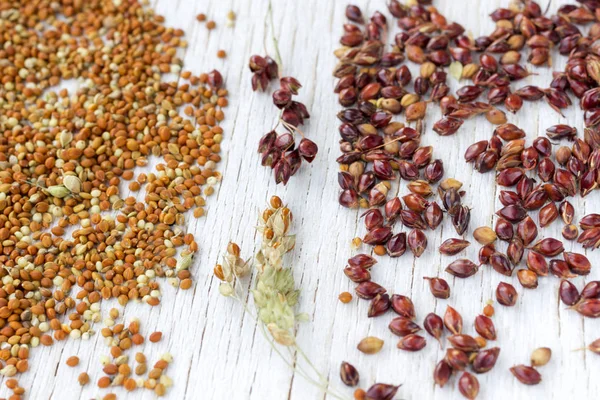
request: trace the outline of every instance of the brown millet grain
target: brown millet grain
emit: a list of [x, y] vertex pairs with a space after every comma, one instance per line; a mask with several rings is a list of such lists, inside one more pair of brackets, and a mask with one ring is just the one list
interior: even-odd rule
[[82, 372], [78, 377], [78, 381], [81, 386], [83, 386], [89, 383], [90, 379], [89, 375], [85, 372]]
[[99, 388], [104, 388], [108, 387], [111, 383], [111, 381], [109, 377], [104, 376], [99, 379], [97, 384]]
[[156, 331], [158, 332], [153, 332], [149, 337], [150, 342], [154, 342], [153, 343], [160, 341], [162, 337], [162, 332]]
[[15, 379], [11, 378], [11, 379], [6, 380], [5, 384], [7, 387], [8, 388], [12, 390], [18, 386], [18, 381]]
[[[116, 298], [121, 306], [138, 299], [152, 306], [160, 304], [161, 290], [158, 278], [165, 278], [169, 284], [188, 290], [193, 285], [189, 268], [198, 246], [193, 235], [186, 232], [185, 213], [192, 209], [197, 216], [204, 215], [205, 197], [213, 193], [220, 176], [216, 170], [223, 133], [220, 123], [225, 117], [222, 108], [228, 104], [222, 76], [217, 71], [190, 77], [189, 83], [164, 82], [163, 74], [180, 74], [183, 64], [176, 51], [187, 46], [182, 30], [164, 26], [164, 19], [136, 1], [120, 2], [90, 0], [73, 7], [71, 2], [42, 2], [33, 8], [26, 1], [0, 5], [0, 24], [5, 45], [0, 48], [0, 266], [0, 321], [5, 375], [9, 377], [28, 369], [29, 349], [67, 339], [90, 338], [93, 323], [101, 320], [99, 303], [104, 299]], [[126, 350], [145, 341], [140, 332], [115, 326], [102, 329], [100, 334], [118, 341], [117, 349]], [[135, 169], [147, 165], [150, 156], [161, 158], [154, 171], [136, 176]], [[59, 86], [65, 80], [76, 80], [79, 87], [70, 91]], [[131, 191], [143, 191], [136, 197], [123, 195], [119, 188], [127, 185]], [[112, 379], [105, 377], [98, 379], [98, 386], [107, 387]], [[79, 383], [86, 384], [89, 376], [80, 374]], [[70, 357], [66, 365], [76, 366], [76, 357]], [[15, 12], [7, 13], [5, 5]], [[178, 114], [180, 107], [188, 112]]]
[[76, 356], [71, 356], [66, 360], [66, 364], [70, 367], [74, 367], [78, 365], [79, 363], [79, 358]]

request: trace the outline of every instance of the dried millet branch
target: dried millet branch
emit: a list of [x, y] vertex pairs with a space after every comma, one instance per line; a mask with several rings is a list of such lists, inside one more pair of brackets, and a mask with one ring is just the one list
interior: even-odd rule
[[[256, 55], [250, 56], [249, 67], [253, 73], [252, 80], [252, 89], [265, 91], [270, 80], [280, 78], [280, 88], [274, 91], [272, 95], [275, 106], [281, 110], [275, 127], [261, 138], [258, 149], [262, 156], [261, 162], [263, 166], [270, 166], [274, 172], [276, 183], [282, 182], [285, 186], [290, 177], [294, 175], [299, 169], [303, 159], [311, 164], [317, 154], [318, 148], [314, 142], [306, 138], [299, 128], [310, 115], [304, 104], [293, 100], [293, 96], [298, 94], [301, 84], [295, 77], [281, 77], [280, 72], [282, 65], [277, 39], [275, 38], [271, 3], [269, 3], [268, 15], [270, 16], [271, 33], [276, 53], [277, 62], [268, 56], [264, 57]], [[276, 129], [280, 124], [289, 132], [281, 134], [277, 134]], [[296, 149], [294, 133], [299, 134], [302, 138]]]
[[[315, 367], [296, 342], [295, 331], [298, 323], [306, 320], [306, 315], [294, 313], [300, 291], [296, 288], [291, 268], [285, 268], [283, 256], [295, 247], [295, 235], [289, 234], [293, 217], [291, 212], [278, 196], [273, 196], [270, 200], [269, 207], [259, 214], [259, 224], [256, 230], [262, 234], [261, 246], [252, 263], [257, 275], [255, 288], [251, 290], [256, 308], [256, 316], [248, 309], [246, 303], [241, 299], [246, 297], [237, 283], [242, 278], [250, 274], [251, 260], [244, 261], [240, 256], [240, 247], [234, 243], [229, 243], [222, 264], [217, 264], [214, 269], [215, 276], [221, 281], [219, 291], [224, 296], [233, 298], [242, 304], [246, 313], [256, 320], [266, 340], [287, 365], [311, 384], [321, 389], [334, 398], [341, 399], [345, 398], [331, 389], [327, 380]], [[300, 356], [309, 367], [308, 371], [294, 359], [294, 353]], [[292, 357], [287, 356], [280, 351], [278, 345], [287, 347]]]

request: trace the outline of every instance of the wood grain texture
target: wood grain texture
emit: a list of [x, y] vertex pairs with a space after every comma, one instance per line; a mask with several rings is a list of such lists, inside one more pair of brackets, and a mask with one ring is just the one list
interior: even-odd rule
[[[254, 229], [257, 213], [271, 195], [278, 194], [288, 203], [295, 216], [296, 248], [287, 258], [303, 291], [298, 309], [312, 317], [297, 330], [298, 343], [331, 384], [351, 398], [352, 390], [341, 385], [338, 369], [344, 359], [359, 368], [363, 388], [377, 381], [402, 385], [397, 397], [404, 399], [460, 399], [455, 376], [444, 389], [434, 386], [431, 378], [434, 366], [445, 353], [427, 333], [428, 347], [416, 354], [396, 350], [397, 339], [387, 328], [391, 315], [367, 320], [368, 302], [354, 300], [345, 306], [336, 299], [340, 292], [354, 289], [341, 270], [351, 254], [350, 239], [365, 234], [359, 212], [341, 208], [337, 203], [338, 107], [331, 72], [336, 62], [332, 52], [338, 45], [347, 1], [326, 0], [273, 0], [275, 31], [280, 43], [284, 75], [296, 76], [304, 85], [299, 96], [312, 114], [305, 133], [320, 146], [320, 154], [310, 166], [304, 165], [287, 187], [275, 185], [270, 171], [260, 166], [255, 148], [260, 137], [272, 127], [277, 114], [268, 94], [251, 92], [247, 60], [251, 54], [263, 54], [267, 0], [153, 0], [155, 10], [166, 17], [166, 23], [185, 30], [189, 46], [183, 55], [186, 68], [197, 74], [217, 67], [223, 74], [230, 94], [230, 105], [225, 111], [222, 171], [223, 180], [215, 195], [207, 201], [207, 215], [198, 221], [190, 218], [188, 229], [196, 235], [201, 249], [192, 269], [195, 279], [193, 290], [180, 291], [163, 284], [162, 304], [155, 308], [138, 304], [127, 305], [124, 319], [140, 318], [144, 332], [164, 331], [162, 342], [143, 346], [150, 363], [169, 350], [176, 361], [167, 369], [175, 384], [167, 393], [166, 399], [325, 399], [325, 395], [292, 372], [270, 348], [255, 324], [234, 301], [221, 297], [212, 270], [229, 240], [237, 241], [246, 257], [254, 253], [257, 240]], [[457, 236], [448, 220], [439, 229], [428, 233], [428, 250], [417, 260], [409, 253], [397, 259], [380, 257], [372, 278], [392, 292], [413, 297], [419, 324], [430, 311], [442, 315], [449, 304], [464, 316], [466, 333], [474, 333], [472, 322], [503, 279], [513, 284], [520, 292], [516, 307], [508, 309], [497, 304], [494, 318], [499, 338], [494, 344], [502, 348], [497, 366], [488, 374], [478, 375], [481, 399], [593, 399], [600, 393], [600, 356], [575, 350], [600, 337], [600, 320], [585, 320], [559, 303], [557, 298], [558, 278], [541, 278], [538, 290], [522, 290], [516, 278], [501, 277], [487, 266], [471, 279], [454, 279], [443, 270], [456, 257], [476, 259], [479, 246], [473, 245], [458, 257], [440, 256], [436, 249], [444, 239]], [[87, 342], [70, 340], [32, 351], [31, 370], [20, 378], [20, 385], [28, 389], [28, 399], [84, 399], [101, 397], [109, 391], [96, 389], [95, 381], [102, 375], [99, 357], [109, 352], [99, 334]], [[440, 137], [430, 129], [440, 113], [435, 109], [425, 123], [424, 145], [434, 145], [434, 157], [443, 159], [447, 176], [462, 180], [467, 193], [464, 203], [474, 208], [467, 240], [475, 227], [494, 224], [493, 212], [499, 207], [493, 173], [479, 174], [462, 160], [467, 145], [490, 137], [493, 127], [482, 118], [467, 121], [454, 137]], [[488, 14], [498, 6], [507, 6], [508, 0], [464, 0], [460, 2], [438, 0], [434, 3], [447, 18], [461, 23], [475, 36], [494, 29]], [[573, 106], [563, 119], [542, 102], [526, 104], [519, 114], [508, 118], [527, 132], [529, 141], [551, 125], [564, 122], [583, 130], [582, 111]], [[523, 386], [509, 373], [509, 366], [528, 362], [531, 351], [543, 345], [553, 349], [552, 362], [540, 369], [544, 382], [534, 387]], [[440, 275], [450, 282], [453, 295], [447, 300], [434, 300], [423, 277]], [[369, 334], [385, 339], [384, 349], [376, 356], [366, 356], [355, 350], [358, 341]], [[575, 198], [576, 219], [600, 208], [597, 192], [585, 199]], [[552, 74], [548, 68], [539, 68], [521, 84], [547, 85]], [[580, 289], [586, 281], [600, 278], [598, 253], [586, 253], [594, 266], [590, 276], [573, 280]], [[384, 0], [356, 1], [367, 15], [378, 9], [387, 13]], [[117, 387], [118, 398], [153, 399], [151, 392], [139, 390], [130, 394]], [[217, 30], [209, 31], [194, 18], [200, 11], [217, 22]], [[557, 221], [542, 231], [540, 237], [559, 237], [562, 224]], [[86, 370], [93, 382], [81, 389], [75, 380], [80, 372]], [[227, 11], [234, 10], [238, 17], [234, 28], [225, 27]], [[67, 368], [65, 360], [76, 353], [82, 361], [78, 368]], [[566, 59], [554, 56], [554, 69], [563, 69]], [[215, 58], [219, 48], [229, 53], [225, 61]], [[580, 245], [567, 242], [565, 247], [582, 253]], [[11, 394], [2, 383], [0, 398]], [[399, 194], [406, 194], [405, 182], [400, 183]], [[559, 1], [552, 2], [551, 11], [557, 10]], [[454, 89], [460, 85], [450, 77]], [[115, 304], [105, 303], [105, 311]]]

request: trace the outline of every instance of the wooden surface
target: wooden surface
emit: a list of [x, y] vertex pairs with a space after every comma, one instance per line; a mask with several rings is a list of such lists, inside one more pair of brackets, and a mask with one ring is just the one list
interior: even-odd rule
[[[421, 352], [412, 354], [396, 349], [397, 338], [386, 328], [393, 315], [367, 319], [368, 302], [354, 300], [345, 306], [336, 299], [341, 291], [353, 291], [354, 286], [341, 272], [351, 254], [350, 239], [365, 234], [359, 212], [338, 207], [337, 163], [338, 139], [336, 113], [340, 108], [332, 91], [334, 80], [330, 73], [336, 62], [332, 52], [338, 45], [347, 2], [329, 0], [273, 1], [275, 28], [284, 65], [283, 74], [297, 77], [304, 84], [299, 96], [312, 114], [305, 128], [307, 136], [319, 144], [320, 153], [311, 166], [304, 165], [287, 187], [275, 185], [270, 171], [260, 166], [256, 148], [259, 138], [272, 127], [277, 114], [268, 94], [251, 92], [247, 60], [251, 54], [262, 54], [267, 0], [154, 0], [154, 10], [166, 17], [167, 24], [184, 29], [189, 45], [184, 55], [185, 67], [196, 73], [218, 67], [231, 94], [224, 127], [223, 160], [218, 167], [224, 178], [216, 194], [207, 200], [207, 216], [197, 221], [190, 218], [188, 229], [196, 234], [201, 249], [192, 269], [196, 281], [191, 291], [179, 291], [163, 283], [162, 305], [154, 308], [137, 304], [125, 307], [125, 320], [138, 316], [145, 332], [164, 331], [162, 342], [143, 346], [151, 364], [166, 350], [174, 355], [174, 363], [167, 369], [175, 384], [167, 393], [167, 399], [324, 399], [324, 395], [286, 367], [263, 338], [252, 319], [245, 316], [239, 304], [221, 296], [211, 270], [230, 239], [238, 242], [245, 257], [253, 255], [257, 243], [254, 228], [258, 211], [272, 194], [281, 195], [295, 215], [296, 248], [287, 259], [302, 290], [298, 309], [311, 315], [310, 321], [298, 327], [298, 343], [333, 386], [351, 398], [352, 391], [339, 381], [339, 365], [344, 359], [359, 368], [362, 388], [376, 382], [402, 384], [397, 399], [460, 399], [455, 376], [443, 390], [433, 385], [432, 370], [445, 353], [427, 333], [428, 346]], [[511, 282], [520, 292], [516, 308], [496, 307], [497, 346], [502, 349], [498, 363], [491, 372], [479, 376], [481, 399], [593, 399], [600, 393], [600, 356], [575, 350], [600, 337], [600, 320], [584, 319], [557, 301], [558, 278], [541, 278], [538, 290], [523, 290], [515, 277], [506, 279], [486, 266], [470, 280], [454, 279], [443, 271], [454, 258], [475, 258], [479, 247], [474, 244], [458, 257], [440, 256], [436, 249], [443, 240], [457, 236], [448, 220], [434, 232], [427, 232], [429, 246], [419, 260], [408, 254], [396, 259], [381, 257], [373, 270], [373, 278], [394, 293], [408, 295], [414, 300], [419, 325], [428, 312], [444, 313], [447, 304], [456, 308], [465, 318], [465, 332], [473, 334], [472, 322], [502, 279]], [[31, 399], [84, 399], [101, 397], [109, 391], [98, 389], [94, 382], [102, 375], [99, 357], [109, 352], [99, 334], [89, 341], [71, 340], [32, 351], [31, 370], [19, 379]], [[482, 118], [467, 121], [455, 136], [441, 138], [430, 128], [439, 115], [437, 109], [426, 121], [423, 142], [435, 146], [434, 157], [443, 159], [447, 176], [462, 180], [467, 193], [464, 203], [474, 208], [467, 240], [475, 227], [494, 224], [492, 214], [499, 207], [493, 173], [479, 174], [461, 158], [470, 143], [491, 137], [493, 127]], [[460, 2], [439, 0], [434, 3], [450, 19], [461, 23], [476, 36], [493, 28], [487, 15], [497, 6], [507, 6], [508, 0], [464, 0]], [[528, 143], [552, 124], [568, 123], [582, 130], [582, 112], [574, 106], [562, 118], [541, 102], [526, 106], [509, 120], [528, 132]], [[550, 364], [540, 369], [544, 382], [534, 387], [523, 386], [508, 372], [510, 366], [528, 362], [532, 349], [546, 345], [554, 351]], [[440, 275], [450, 282], [453, 295], [447, 300], [434, 300], [423, 277]], [[367, 357], [355, 349], [359, 340], [371, 334], [386, 340], [381, 353]], [[585, 199], [573, 199], [577, 218], [600, 208], [597, 192]], [[594, 267], [590, 276], [572, 280], [580, 289], [586, 281], [600, 278], [600, 252], [587, 253]], [[549, 84], [550, 70], [542, 67], [521, 84]], [[384, 0], [358, 1], [365, 13], [386, 9]], [[217, 22], [217, 29], [210, 32], [194, 18], [201, 11]], [[144, 399], [155, 398], [147, 389], [128, 394], [117, 388], [119, 398]], [[562, 224], [557, 221], [541, 232], [540, 237], [559, 236]], [[75, 378], [84, 370], [89, 372], [93, 383], [81, 389]], [[227, 11], [234, 10], [238, 17], [234, 28], [225, 27]], [[77, 354], [82, 362], [76, 369], [65, 366], [65, 359]], [[218, 48], [228, 51], [225, 61], [216, 58]], [[581, 246], [567, 241], [565, 248], [581, 252]], [[554, 56], [555, 68], [563, 68], [565, 59]], [[0, 398], [10, 394], [2, 383]], [[399, 194], [407, 193], [402, 182]], [[115, 305], [105, 302], [104, 311]]]

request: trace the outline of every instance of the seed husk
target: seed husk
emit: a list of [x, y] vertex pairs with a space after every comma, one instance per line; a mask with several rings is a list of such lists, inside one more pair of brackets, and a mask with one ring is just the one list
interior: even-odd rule
[[479, 383], [476, 377], [469, 373], [469, 372], [464, 371], [459, 380], [458, 385], [459, 390], [464, 397], [471, 400], [476, 398], [479, 392]]
[[390, 238], [386, 245], [385, 249], [387, 253], [391, 257], [398, 257], [404, 254], [407, 246], [406, 233], [400, 232]]
[[495, 232], [498, 238], [502, 240], [509, 241], [513, 238], [514, 234], [513, 224], [502, 218], [498, 218], [496, 222], [495, 228]]
[[563, 257], [572, 272], [578, 275], [587, 275], [591, 270], [591, 264], [589, 260], [583, 255], [578, 253], [570, 252], [564, 252]]
[[535, 385], [541, 382], [542, 378], [540, 373], [534, 368], [530, 366], [522, 365], [518, 365], [510, 368], [511, 373], [522, 383], [528, 385]]
[[506, 276], [512, 276], [513, 267], [508, 256], [498, 252], [495, 252], [490, 256], [489, 261], [490, 264], [496, 272]]
[[538, 275], [534, 272], [530, 270], [521, 269], [517, 271], [517, 276], [520, 283], [524, 288], [533, 289], [538, 288]]
[[497, 237], [496, 233], [492, 228], [488, 227], [479, 227], [473, 232], [473, 236], [477, 242], [483, 245], [491, 244], [496, 241]]
[[[413, 181], [408, 183], [407, 188], [413, 193], [425, 197], [431, 196], [433, 193], [431, 186], [428, 182], [422, 180]], [[428, 167], [435, 166], [435, 162], [429, 164], [426, 168]], [[436, 160], [437, 161], [441, 162], [442, 161]]]
[[513, 223], [519, 222], [527, 216], [526, 211], [522, 206], [516, 204], [514, 205], [508, 205], [496, 212], [497, 215]]
[[483, 140], [475, 143], [469, 146], [466, 151], [464, 157], [467, 162], [470, 162], [474, 161], [482, 154], [487, 150], [488, 146], [488, 142], [487, 140]]
[[452, 216], [452, 223], [458, 235], [463, 235], [467, 229], [470, 221], [470, 209], [466, 206], [460, 206], [460, 205], [456, 207], [456, 210], [449, 210], [449, 214], [455, 213]]
[[[453, 189], [457, 191], [463, 186], [462, 182], [459, 181], [453, 178], [446, 178], [440, 182], [440, 187], [442, 190], [447, 191], [451, 189]], [[600, 228], [600, 215], [598, 215], [598, 225]]]
[[568, 279], [576, 277], [578, 275], [571, 273], [568, 265], [565, 261], [561, 260], [554, 259], [549, 262], [549, 269], [552, 274], [557, 277], [563, 279]]
[[456, 334], [449, 337], [448, 338], [453, 347], [459, 350], [466, 352], [474, 352], [479, 350], [479, 345], [477, 341], [472, 336], [464, 334]]
[[598, 240], [600, 240], [600, 228], [591, 228], [593, 229], [584, 230], [581, 234], [577, 240], [578, 243], [581, 243], [584, 248], [596, 248], [597, 246]]
[[499, 125], [504, 124], [508, 121], [507, 120], [505, 113], [501, 110], [496, 108], [493, 108], [485, 113], [485, 117], [490, 123], [494, 125]]
[[581, 298], [585, 299], [589, 299], [600, 298], [600, 281], [591, 281], [586, 284], [581, 292]]
[[586, 348], [589, 350], [597, 354], [600, 354], [600, 339], [598, 339], [594, 341]]
[[421, 256], [425, 250], [427, 246], [427, 238], [421, 229], [414, 229], [408, 234], [407, 241], [408, 246], [412, 252], [417, 258]]
[[600, 227], [600, 214], [598, 214], [593, 213], [587, 215], [582, 218], [581, 219], [579, 223], [582, 230], [586, 230], [595, 228]]
[[425, 210], [423, 218], [425, 222], [430, 229], [435, 230], [439, 225], [442, 222], [443, 214], [442, 210], [439, 205], [435, 202], [430, 202], [429, 206]]
[[382, 226], [374, 229], [368, 232], [363, 239], [364, 243], [372, 245], [377, 245], [386, 244], [388, 240], [392, 237], [392, 232], [390, 228]]
[[573, 220], [575, 211], [574, 212], [574, 208], [572, 204], [566, 200], [560, 203], [559, 210], [562, 219], [565, 224], [571, 224]]
[[592, 318], [600, 318], [600, 299], [592, 298], [594, 299], [584, 299], [577, 303], [574, 307], [576, 311], [585, 317]]
[[390, 322], [389, 327], [390, 331], [395, 334], [399, 336], [406, 336], [417, 332], [421, 330], [419, 326], [411, 320], [405, 317], [400, 316], [395, 318]]
[[563, 237], [567, 240], [574, 240], [578, 237], [579, 233], [577, 226], [573, 224], [568, 224], [570, 225], [566, 225], [563, 227], [561, 232]]
[[525, 246], [527, 246], [534, 241], [537, 236], [537, 227], [534, 221], [528, 216], [520, 222], [517, 226], [517, 234]]
[[362, 14], [362, 13], [359, 7], [355, 5], [347, 5], [345, 13], [347, 18], [352, 21], [355, 22], [359, 23], [363, 23], [364, 21]]
[[500, 282], [496, 290], [496, 298], [499, 303], [505, 306], [511, 307], [515, 305], [518, 297], [518, 295], [515, 289], [512, 285], [505, 282]]
[[360, 283], [356, 286], [355, 291], [360, 298], [370, 300], [374, 298], [378, 295], [386, 292], [386, 289], [374, 282], [370, 281], [366, 281]]
[[434, 313], [429, 313], [424, 320], [424, 323], [423, 323], [425, 330], [439, 342], [441, 347], [441, 336], [443, 335], [444, 323], [441, 317]]
[[449, 380], [452, 374], [452, 369], [448, 362], [443, 358], [436, 366], [434, 370], [434, 375], [433, 373], [435, 383], [441, 387], [443, 387]]
[[531, 367], [537, 367], [546, 365], [550, 361], [552, 353], [551, 349], [547, 347], [542, 347], [534, 350], [531, 355]]
[[558, 210], [555, 203], [551, 202], [545, 206], [540, 209], [539, 214], [539, 223], [541, 227], [545, 227], [549, 225], [558, 218], [559, 214]]
[[459, 278], [467, 278], [475, 274], [478, 270], [478, 266], [471, 261], [466, 259], [459, 259], [451, 263], [447, 266], [446, 271], [450, 274]]
[[368, 312], [368, 318], [376, 317], [382, 315], [388, 311], [391, 305], [390, 298], [387, 293], [382, 293], [376, 295], [372, 300], [369, 307]]
[[459, 253], [470, 245], [470, 242], [462, 239], [455, 238], [451, 238], [446, 240], [440, 245], [439, 250], [442, 254], [451, 256]]
[[407, 351], [414, 352], [422, 350], [426, 345], [426, 339], [420, 335], [414, 334], [410, 334], [401, 338], [397, 345], [398, 348]]
[[478, 259], [481, 265], [488, 264], [491, 256], [493, 254], [496, 252], [495, 246], [492, 244], [484, 246], [479, 250]]
[[500, 348], [494, 347], [495, 348], [485, 349], [478, 352], [473, 361], [472, 367], [474, 372], [479, 374], [487, 372], [491, 370], [495, 365], [498, 358], [500, 352]]
[[446, 354], [445, 359], [449, 364], [453, 370], [462, 371], [466, 368], [469, 363], [469, 358], [464, 351], [453, 348], [446, 349]]
[[352, 258], [348, 259], [348, 263], [351, 267], [352, 266], [364, 268], [366, 269], [371, 267], [377, 263], [376, 259], [366, 254], [356, 254], [358, 255], [352, 257]]
[[546, 257], [553, 257], [563, 252], [564, 248], [562, 242], [556, 239], [552, 238], [546, 238], [537, 242], [532, 248], [535, 251]]
[[429, 281], [430, 290], [434, 297], [442, 299], [448, 299], [450, 295], [450, 288], [448, 284], [444, 279], [440, 278], [434, 278], [425, 277], [423, 278]]
[[[421, 229], [426, 229], [426, 224], [423, 220], [421, 214], [411, 210], [401, 210], [400, 214], [400, 218], [403, 224], [404, 225], [410, 228]], [[412, 240], [418, 239], [415, 233]], [[409, 234], [409, 241], [411, 237]]]
[[391, 306], [394, 312], [401, 316], [409, 319], [414, 320], [416, 316], [414, 306], [410, 298], [402, 295], [394, 294], [391, 299]]
[[344, 269], [345, 275], [354, 282], [359, 283], [363, 282], [370, 281], [371, 277], [370, 271], [362, 267], [354, 266], [349, 266]]
[[379, 209], [370, 209], [361, 216], [364, 217], [365, 225], [368, 231], [381, 227], [384, 223], [384, 219], [383, 215]]
[[407, 106], [405, 113], [406, 119], [408, 121], [415, 121], [424, 118], [426, 111], [427, 103], [423, 101], [413, 103]]
[[475, 318], [474, 326], [477, 333], [483, 337], [488, 340], [496, 340], [496, 332], [494, 324], [491, 319], [484, 315], [480, 315]]
[[395, 395], [399, 389], [400, 385], [396, 386], [388, 384], [376, 383], [367, 390], [365, 400], [392, 400]]
[[[524, 171], [520, 168], [513, 167], [504, 169], [497, 175], [496, 180], [498, 185], [508, 187], [516, 185], [521, 179], [524, 175]], [[508, 142], [511, 143], [513, 142]]]
[[536, 274], [540, 276], [547, 276], [549, 269], [548, 264], [545, 258], [540, 254], [533, 251], [529, 251], [527, 255], [527, 265], [528, 269], [532, 271]]
[[454, 335], [460, 334], [462, 333], [463, 321], [462, 317], [452, 306], [447, 306], [444, 316], [444, 324], [447, 329]]
[[563, 279], [560, 284], [559, 289], [559, 295], [561, 300], [564, 304], [568, 306], [572, 306], [576, 304], [580, 299], [580, 295], [578, 290], [574, 284], [567, 280]]
[[357, 346], [358, 350], [365, 354], [375, 354], [379, 352], [383, 346], [384, 341], [378, 338], [373, 336], [369, 336], [361, 340]]
[[357, 370], [354, 366], [349, 363], [344, 361], [340, 367], [340, 377], [343, 383], [349, 387], [353, 387], [357, 385], [359, 381], [359, 374]]
[[[444, 173], [444, 168], [443, 164], [440, 159], [435, 160], [425, 167], [424, 174], [425, 179], [430, 183], [435, 183], [439, 181], [443, 177]], [[425, 186], [424, 183], [419, 189], [418, 193], [428, 196], [432, 194], [432, 190], [430, 185]], [[410, 183], [408, 186], [409, 190], [417, 192]]]

